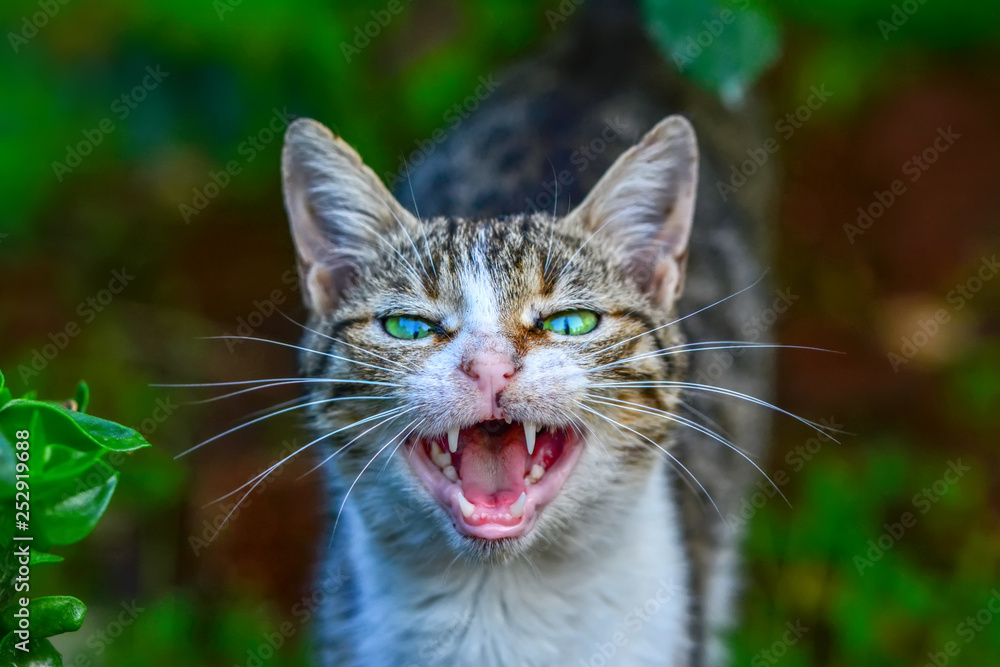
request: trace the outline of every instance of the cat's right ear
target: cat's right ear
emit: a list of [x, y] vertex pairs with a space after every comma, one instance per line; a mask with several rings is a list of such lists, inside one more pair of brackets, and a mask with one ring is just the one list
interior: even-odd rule
[[365, 260], [375, 254], [387, 231], [399, 225], [415, 229], [419, 223], [391, 194], [371, 169], [365, 165], [356, 151], [321, 124], [313, 120], [302, 118], [291, 123], [286, 133], [282, 157], [282, 171], [284, 200], [298, 257], [299, 272], [306, 305], [319, 314], [332, 311], [345, 290], [352, 284]]

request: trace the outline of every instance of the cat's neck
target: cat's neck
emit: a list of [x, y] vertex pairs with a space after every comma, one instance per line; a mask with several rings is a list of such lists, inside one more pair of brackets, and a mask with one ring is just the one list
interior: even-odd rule
[[679, 657], [666, 663], [682, 665], [688, 643], [687, 622], [689, 605], [688, 570], [677, 516], [662, 466], [656, 466], [628, 514], [619, 512], [615, 540], [602, 539], [600, 545], [581, 543], [552, 560], [543, 554], [498, 565], [464, 560], [442, 561], [437, 568], [415, 568], [408, 554], [386, 553], [366, 533], [352, 535], [351, 550], [360, 605], [354, 629], [361, 664], [373, 664], [391, 654], [390, 664], [504, 664], [531, 665], [652, 664], [673, 653]]

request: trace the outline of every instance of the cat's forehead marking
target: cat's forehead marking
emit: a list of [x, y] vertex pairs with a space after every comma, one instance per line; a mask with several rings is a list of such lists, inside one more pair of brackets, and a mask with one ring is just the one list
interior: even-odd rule
[[484, 237], [480, 235], [472, 249], [471, 255], [459, 275], [459, 281], [464, 303], [463, 320], [465, 327], [484, 332], [495, 332], [499, 331], [500, 307], [496, 285], [487, 262]]

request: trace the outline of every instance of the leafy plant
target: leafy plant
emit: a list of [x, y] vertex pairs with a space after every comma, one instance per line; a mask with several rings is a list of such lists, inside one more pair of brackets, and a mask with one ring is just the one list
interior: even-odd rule
[[642, 7], [650, 33], [663, 52], [683, 75], [717, 94], [727, 103], [738, 104], [762, 73], [777, 60], [781, 50], [781, 32], [775, 18], [756, 0], [643, 0]]
[[91, 533], [108, 506], [118, 480], [118, 473], [104, 458], [111, 452], [129, 452], [149, 445], [135, 430], [85, 414], [90, 394], [86, 383], [80, 382], [74, 400], [59, 403], [36, 400], [32, 395], [13, 400], [0, 372], [0, 507], [0, 545], [3, 555], [0, 568], [0, 662], [5, 665], [61, 665], [63, 660], [47, 638], [80, 629], [87, 607], [79, 600], [70, 596], [35, 597], [25, 606], [33, 582], [30, 573], [35, 566], [59, 562], [64, 559], [49, 552], [55, 547], [76, 543]]

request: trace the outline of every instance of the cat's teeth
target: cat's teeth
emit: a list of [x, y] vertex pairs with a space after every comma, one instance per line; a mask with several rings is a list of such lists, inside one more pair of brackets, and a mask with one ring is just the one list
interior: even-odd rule
[[533, 484], [538, 482], [543, 476], [545, 472], [544, 467], [539, 464], [534, 464], [531, 469], [527, 478], [526, 477], [526, 481]]
[[512, 418], [508, 416], [509, 417], [505, 417], [505, 421], [509, 426], [512, 422]]
[[524, 427], [527, 450], [529, 455], [532, 455], [535, 447], [536, 431], [536, 427], [534, 423], [524, 422], [523, 427]]
[[446, 478], [453, 482], [457, 482], [458, 478], [457, 471], [453, 465], [449, 465], [443, 468], [443, 473]]
[[460, 490], [458, 493], [458, 498], [462, 514], [466, 518], [470, 517], [475, 511], [475, 506], [465, 498], [465, 497]]
[[436, 441], [433, 441], [431, 448], [431, 459], [438, 467], [443, 468], [450, 466], [452, 462], [449, 454], [444, 452]]
[[522, 516], [526, 501], [526, 492], [522, 492], [516, 502], [510, 506], [509, 513], [515, 518], [519, 518]]
[[458, 444], [459, 428], [453, 428], [448, 431], [448, 438], [449, 448], [452, 453], [457, 452]]

